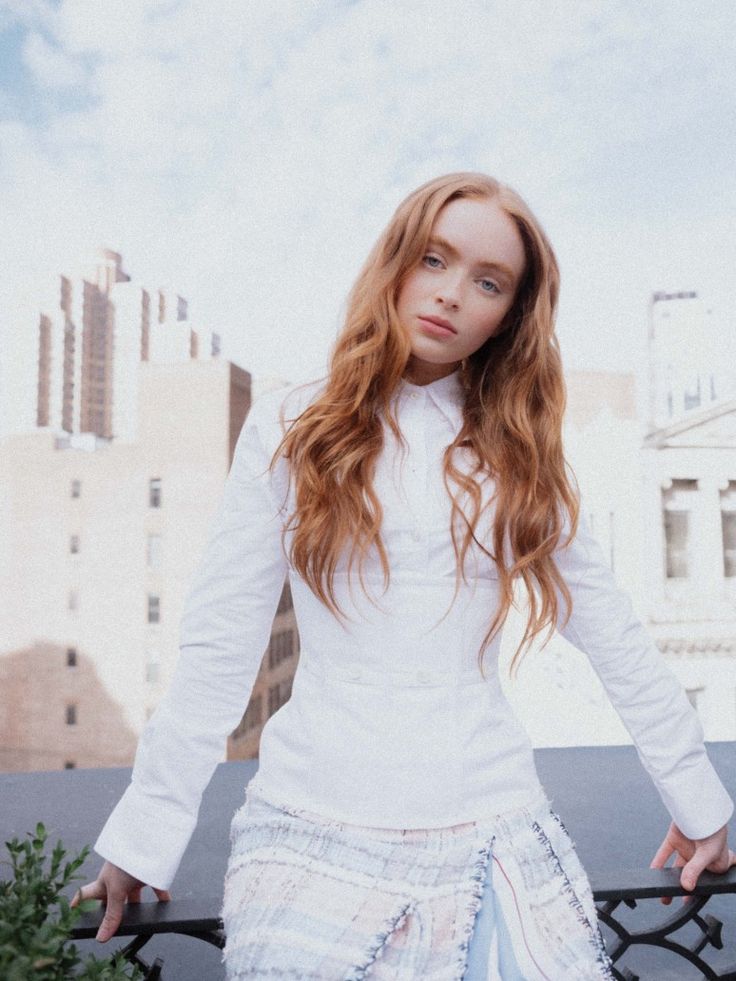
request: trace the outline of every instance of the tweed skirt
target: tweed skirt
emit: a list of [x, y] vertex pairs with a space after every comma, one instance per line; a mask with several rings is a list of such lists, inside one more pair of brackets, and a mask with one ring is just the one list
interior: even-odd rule
[[[222, 915], [227, 939], [223, 954], [228, 981], [247, 978], [316, 979], [323, 981], [464, 981], [611, 981], [613, 974], [598, 925], [590, 887], [569, 836], [543, 796], [528, 807], [484, 820], [435, 829], [384, 829], [344, 823], [264, 798], [249, 786], [244, 805], [236, 812], [231, 825], [231, 853], [226, 874]], [[493, 903], [494, 915], [485, 919], [502, 927], [477, 930], [488, 950], [473, 952], [472, 978], [468, 968], [471, 940], [486, 903]]]

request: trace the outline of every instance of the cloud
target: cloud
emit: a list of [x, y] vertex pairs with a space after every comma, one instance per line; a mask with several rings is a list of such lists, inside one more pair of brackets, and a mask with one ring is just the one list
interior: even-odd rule
[[50, 30], [54, 28], [56, 20], [56, 6], [49, 0], [0, 0], [0, 33], [18, 25], [30, 28], [43, 27]]
[[[133, 278], [176, 288], [189, 298], [194, 317], [224, 334], [226, 353], [256, 373], [282, 373], [297, 380], [320, 373], [339, 322], [343, 299], [370, 245], [404, 193], [437, 173], [457, 169], [486, 169], [518, 187], [541, 217], [559, 251], [564, 276], [560, 331], [567, 357], [579, 366], [633, 368], [642, 355], [648, 293], [666, 280], [726, 298], [736, 254], [732, 174], [734, 70], [730, 42], [736, 22], [736, 6], [705, 3], [696, 19], [688, 3], [570, 2], [460, 0], [448, 6], [430, 2], [338, 2], [203, 0], [107, 0], [105, 17], [91, 17], [85, 0], [64, 0], [58, 6], [14, 4], [27, 29], [24, 49], [45, 115], [42, 127], [23, 115], [0, 123], [0, 172], [6, 231], [0, 245], [0, 260], [8, 274], [0, 290], [1, 330], [16, 365], [35, 362], [36, 295], [78, 255], [86, 255], [102, 242], [121, 251]], [[32, 404], [32, 375], [16, 400]]]
[[64, 88], [83, 84], [86, 80], [86, 73], [83, 66], [62, 51], [49, 44], [40, 34], [33, 32], [26, 37], [23, 53], [24, 62], [30, 70], [39, 86], [43, 88]]

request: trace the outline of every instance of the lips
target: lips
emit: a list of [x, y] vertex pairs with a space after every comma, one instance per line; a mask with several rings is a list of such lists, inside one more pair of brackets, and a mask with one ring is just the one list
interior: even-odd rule
[[434, 317], [420, 316], [419, 319], [423, 321], [445, 329], [451, 333], [456, 334], [456, 330], [450, 322], [442, 318]]

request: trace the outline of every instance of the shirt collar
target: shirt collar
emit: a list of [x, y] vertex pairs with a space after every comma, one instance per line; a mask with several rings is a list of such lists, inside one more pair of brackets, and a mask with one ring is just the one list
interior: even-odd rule
[[427, 397], [442, 411], [457, 430], [462, 426], [465, 395], [460, 377], [460, 368], [450, 374], [426, 385], [416, 385], [403, 378], [399, 392], [402, 397], [409, 397], [413, 395], [423, 395]]

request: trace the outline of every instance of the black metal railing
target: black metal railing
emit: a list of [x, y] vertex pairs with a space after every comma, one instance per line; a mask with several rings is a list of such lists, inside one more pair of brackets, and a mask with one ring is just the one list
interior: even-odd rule
[[[691, 965], [699, 971], [704, 980], [736, 981], [736, 959], [727, 967], [712, 965], [709, 955], [724, 948], [724, 940], [728, 939], [731, 952], [736, 948], [736, 869], [722, 877], [703, 873], [694, 893], [686, 893], [679, 884], [679, 869], [621, 871], [604, 884], [594, 882], [594, 892], [599, 920], [614, 967], [614, 977], [619, 981], [649, 981], [649, 977], [642, 977], [625, 965], [627, 956], [637, 949], [656, 948], [668, 952], [674, 960]], [[728, 936], [724, 938], [724, 922], [704, 910], [713, 896], [729, 894]], [[662, 897], [670, 897], [671, 905], [659, 906], [660, 913], [649, 909], [648, 922], [642, 922], [643, 917], [635, 915], [646, 901], [658, 900]], [[658, 981], [653, 974], [650, 981]]]
[[[125, 959], [143, 971], [146, 981], [164, 981], [163, 958], [155, 957], [149, 964], [140, 953], [153, 936], [165, 934], [174, 934], [195, 939], [222, 949], [225, 942], [222, 921], [215, 915], [205, 911], [218, 909], [218, 901], [213, 897], [211, 901], [204, 899], [129, 904], [125, 908], [122, 923], [115, 936], [133, 938], [119, 950]], [[94, 939], [101, 922], [104, 911], [100, 910], [83, 913], [72, 931], [72, 938], [76, 940]]]
[[[593, 890], [601, 926], [614, 967], [614, 977], [619, 981], [651, 981], [626, 966], [626, 956], [637, 948], [649, 947], [663, 950], [700, 971], [702, 978], [715, 981], [736, 981], [736, 964], [726, 969], [714, 967], [709, 961], [709, 953], [724, 948], [724, 925], [721, 919], [703, 911], [714, 895], [730, 894], [732, 914], [729, 918], [731, 947], [736, 943], [736, 869], [724, 876], [703, 874], [696, 890], [690, 895], [679, 886], [679, 872], [673, 869], [657, 870], [637, 870], [617, 873], [605, 882], [593, 882]], [[192, 900], [135, 904], [127, 907], [118, 936], [133, 938], [121, 951], [126, 959], [142, 968], [147, 981], [164, 980], [162, 959], [156, 958], [148, 964], [140, 954], [146, 943], [155, 935], [170, 933], [198, 939], [219, 948], [224, 946], [225, 938], [222, 921], [207, 911], [217, 909], [217, 900]], [[660, 916], [652, 923], [631, 925], [621, 912], [637, 910], [642, 902], [669, 896], [674, 902], [669, 906], [662, 906]], [[102, 918], [102, 911], [83, 914], [74, 932], [75, 939], [94, 938]]]
[[[602, 931], [618, 981], [660, 981], [673, 979], [736, 981], [736, 867], [722, 877], [704, 873], [691, 899], [683, 904], [678, 869], [654, 870], [647, 867], [670, 820], [631, 746], [542, 749], [535, 752], [538, 772], [555, 809], [559, 809], [592, 885]], [[169, 903], [147, 902], [127, 906], [119, 933], [108, 947], [123, 943], [126, 959], [138, 965], [150, 980], [193, 981], [224, 976], [219, 951], [224, 945], [223, 927], [218, 917], [229, 850], [229, 823], [257, 769], [257, 760], [220, 764], [203, 798], [198, 823], [172, 888], [174, 898]], [[52, 841], [58, 835], [70, 853], [92, 842], [130, 781], [130, 768], [0, 774], [0, 842], [23, 836], [42, 820]], [[729, 792], [736, 798], [736, 744], [711, 743], [708, 750]], [[103, 912], [99, 910], [81, 915], [73, 935], [81, 942], [95, 937]], [[95, 877], [101, 859], [91, 854], [80, 873], [86, 882]], [[672, 897], [672, 905], [662, 906], [658, 897]]]

